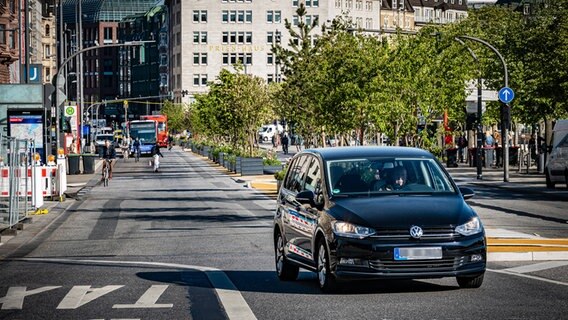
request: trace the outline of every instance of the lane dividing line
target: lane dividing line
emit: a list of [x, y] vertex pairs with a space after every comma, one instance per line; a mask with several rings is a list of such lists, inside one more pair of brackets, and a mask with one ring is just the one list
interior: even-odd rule
[[507, 271], [507, 270], [486, 269], [486, 271], [488, 271], [503, 274], [526, 278], [530, 279], [535, 280], [551, 283], [559, 285], [568, 286], [568, 283], [558, 281], [544, 278], [525, 274]]
[[550, 262], [545, 262], [528, 265], [510, 268], [504, 269], [507, 271], [517, 273], [527, 273], [540, 271], [555, 268], [564, 266], [568, 265], [568, 261], [548, 261]]
[[97, 260], [79, 260], [51, 258], [18, 258], [9, 260], [17, 261], [40, 262], [68, 263], [75, 264], [96, 264], [119, 265], [136, 265], [162, 267], [178, 269], [186, 269], [202, 271], [206, 274], [214, 289], [229, 319], [240, 320], [255, 320], [257, 319], [240, 292], [223, 271], [215, 268], [199, 266], [170, 263], [135, 261], [119, 261]]

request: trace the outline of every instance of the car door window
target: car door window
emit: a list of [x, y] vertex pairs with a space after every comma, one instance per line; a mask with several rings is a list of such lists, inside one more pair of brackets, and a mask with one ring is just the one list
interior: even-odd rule
[[316, 194], [320, 192], [321, 184], [321, 173], [319, 164], [316, 158], [312, 157], [312, 159], [310, 159], [308, 167], [306, 171], [305, 182], [304, 189], [312, 191]]
[[293, 192], [297, 193], [303, 190], [304, 186], [304, 176], [307, 170], [307, 167], [309, 163], [309, 157], [307, 155], [297, 158], [291, 165], [290, 169], [290, 174], [289, 174], [285, 184], [285, 188]]

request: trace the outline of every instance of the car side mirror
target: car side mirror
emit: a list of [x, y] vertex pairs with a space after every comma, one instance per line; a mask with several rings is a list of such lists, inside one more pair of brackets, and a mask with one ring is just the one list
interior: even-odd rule
[[317, 206], [316, 205], [315, 200], [315, 195], [313, 191], [307, 190], [306, 190], [299, 192], [296, 196], [296, 201], [301, 204], [307, 204], [313, 207]]
[[465, 201], [466, 200], [472, 198], [475, 194], [475, 193], [472, 189], [465, 187], [459, 187], [459, 189]]

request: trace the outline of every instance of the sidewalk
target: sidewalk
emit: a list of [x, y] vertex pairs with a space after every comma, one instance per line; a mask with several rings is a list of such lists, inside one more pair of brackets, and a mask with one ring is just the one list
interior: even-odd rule
[[41, 233], [52, 224], [56, 222], [63, 214], [67, 210], [89, 190], [99, 182], [98, 171], [102, 165], [102, 161], [96, 159], [95, 173], [89, 174], [67, 175], [67, 190], [63, 201], [56, 199], [44, 198], [44, 205], [38, 210], [34, 212], [30, 212], [24, 222], [15, 229], [4, 230], [3, 234], [0, 237], [0, 261], [4, 258], [11, 252], [16, 250]]

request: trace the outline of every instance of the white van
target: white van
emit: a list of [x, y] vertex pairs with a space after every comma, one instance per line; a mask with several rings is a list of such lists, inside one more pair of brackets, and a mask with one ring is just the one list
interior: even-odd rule
[[283, 132], [283, 128], [279, 123], [277, 126], [273, 124], [267, 124], [269, 125], [264, 125], [258, 130], [259, 140], [265, 142], [271, 141], [271, 140], [274, 135], [275, 134], [279, 134]]
[[546, 180], [546, 184], [548, 188], [554, 188], [556, 183], [565, 183], [568, 188], [568, 120], [558, 120], [554, 126], [552, 140], [552, 150], [548, 158], [545, 168]]

